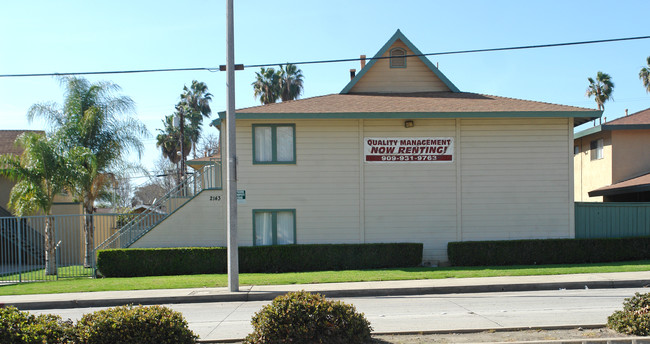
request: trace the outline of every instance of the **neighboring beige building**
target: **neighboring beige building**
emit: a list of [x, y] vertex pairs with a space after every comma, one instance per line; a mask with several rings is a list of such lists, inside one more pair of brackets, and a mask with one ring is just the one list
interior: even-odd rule
[[[240, 245], [336, 243], [423, 242], [425, 262], [447, 261], [447, 242], [454, 241], [574, 237], [573, 182], [573, 127], [601, 116], [601, 112], [590, 109], [462, 92], [450, 81], [398, 30], [393, 36], [347, 85], [340, 93], [237, 110], [237, 172], [240, 201], [238, 205], [238, 238]], [[225, 197], [221, 190], [208, 190], [200, 194], [130, 247], [201, 246], [225, 245]], [[224, 120], [224, 113], [213, 124], [219, 126]]]
[[610, 201], [619, 202], [650, 202], [650, 142], [650, 108], [627, 116], [623, 117], [601, 125], [581, 131], [575, 134], [574, 144], [575, 196], [575, 201], [592, 202]]
[[[15, 146], [15, 141], [22, 133], [31, 132], [45, 135], [45, 131], [25, 130], [0, 130], [0, 155], [7, 154], [20, 155], [23, 149], [16, 145]], [[72, 197], [66, 194], [56, 196], [52, 211], [53, 215], [81, 214], [82, 210], [81, 203], [73, 201]], [[10, 210], [7, 204], [8, 203], [11, 190], [15, 183], [4, 177], [0, 176], [0, 208], [10, 212]]]

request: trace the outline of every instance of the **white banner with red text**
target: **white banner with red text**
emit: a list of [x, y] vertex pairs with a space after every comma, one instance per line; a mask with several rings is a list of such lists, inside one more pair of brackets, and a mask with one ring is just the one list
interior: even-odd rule
[[414, 138], [364, 138], [364, 162], [371, 163], [392, 163], [397, 162], [420, 163], [453, 162], [454, 146], [454, 139], [451, 137], [416, 137]]

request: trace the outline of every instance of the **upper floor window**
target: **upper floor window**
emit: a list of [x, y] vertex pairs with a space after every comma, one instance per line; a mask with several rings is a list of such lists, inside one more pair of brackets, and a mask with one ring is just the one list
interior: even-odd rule
[[580, 152], [580, 146], [576, 145], [574, 145], [574, 155], [579, 154]]
[[253, 124], [253, 163], [258, 164], [291, 164], [296, 162], [295, 153], [295, 124]]
[[590, 142], [591, 159], [589, 160], [594, 160], [603, 159], [603, 139], [599, 139]]
[[393, 68], [405, 68], [406, 66], [406, 52], [404, 49], [400, 48], [395, 48], [391, 50], [390, 51], [390, 67]]

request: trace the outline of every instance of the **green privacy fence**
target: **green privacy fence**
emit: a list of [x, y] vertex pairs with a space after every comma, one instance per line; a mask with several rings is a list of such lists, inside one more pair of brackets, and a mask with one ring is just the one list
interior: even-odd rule
[[608, 238], [650, 236], [650, 203], [622, 202], [575, 202], [575, 226], [576, 238]]

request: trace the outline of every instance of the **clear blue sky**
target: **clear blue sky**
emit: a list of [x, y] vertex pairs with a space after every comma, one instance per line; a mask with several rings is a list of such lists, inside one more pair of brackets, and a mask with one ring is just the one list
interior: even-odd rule
[[[358, 57], [361, 53], [372, 57], [398, 28], [424, 53], [602, 39], [650, 35], [648, 24], [650, 4], [647, 0], [629, 1], [499, 1], [390, 1], [378, 0], [276, 1], [235, 0], [235, 51], [237, 64], [253, 64]], [[94, 71], [196, 67], [214, 67], [225, 63], [225, 1], [128, 1], [6, 1], [0, 4], [0, 74]], [[587, 78], [601, 71], [609, 73], [615, 84], [614, 101], [607, 103], [604, 115], [609, 120], [622, 116], [626, 108], [633, 113], [650, 107], [650, 99], [637, 76], [650, 54], [650, 40], [583, 46], [431, 57], [445, 75], [462, 91], [595, 108], [594, 100], [585, 97]], [[195, 72], [90, 76], [89, 81], [108, 80], [118, 83], [137, 104], [137, 117], [148, 126], [152, 136], [144, 141], [147, 149], [142, 162], [148, 169], [158, 157], [154, 138], [164, 116], [172, 113], [183, 86], [194, 79], [206, 82], [214, 97], [212, 108], [215, 113], [225, 109], [225, 73]], [[0, 78], [0, 129], [46, 129], [44, 122], [27, 123], [25, 114], [32, 104], [49, 101], [62, 102], [62, 90], [54, 77]], [[305, 97], [337, 93], [349, 82], [349, 68], [359, 68], [358, 62], [300, 66], [305, 76]], [[236, 73], [236, 107], [240, 108], [256, 105], [251, 86], [256, 69], [247, 69]], [[206, 125], [206, 132], [218, 132]]]

